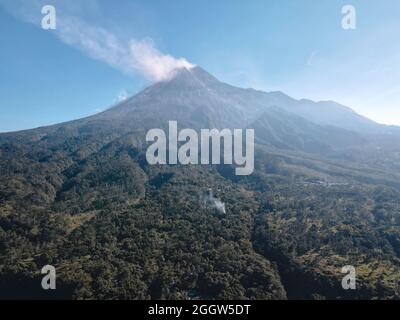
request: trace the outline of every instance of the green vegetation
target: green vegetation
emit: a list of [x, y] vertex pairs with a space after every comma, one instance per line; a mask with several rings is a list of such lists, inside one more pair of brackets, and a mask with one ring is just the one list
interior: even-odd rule
[[[361, 182], [350, 175], [344, 177], [339, 169], [332, 167], [325, 173], [315, 169], [317, 162], [285, 157], [261, 150], [257, 152], [256, 172], [248, 177], [237, 177], [230, 166], [147, 166], [141, 147], [128, 134], [105, 143], [100, 141], [105, 137], [88, 135], [78, 138], [64, 138], [60, 145], [55, 138], [24, 142], [5, 142], [1, 144], [0, 223], [0, 298], [121, 299], [236, 299], [399, 298], [400, 268], [399, 190], [387, 186]], [[357, 291], [344, 291], [341, 287], [341, 267], [347, 264], [355, 265], [359, 275]], [[200, 193], [209, 188], [226, 204], [226, 215], [214, 209], [200, 208]], [[51, 292], [40, 289], [41, 269], [46, 264], [55, 265], [57, 272], [57, 290]]]

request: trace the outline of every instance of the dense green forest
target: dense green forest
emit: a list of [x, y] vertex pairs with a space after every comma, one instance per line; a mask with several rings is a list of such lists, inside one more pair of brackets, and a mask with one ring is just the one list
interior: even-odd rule
[[[261, 150], [257, 151], [256, 172], [249, 177], [236, 177], [231, 166], [149, 166], [131, 133], [107, 143], [97, 142], [104, 137], [85, 136], [83, 149], [82, 140], [72, 139], [58, 145], [56, 151], [44, 140], [33, 142], [37, 147], [32, 149], [27, 145], [8, 142], [1, 144], [0, 223], [0, 298], [131, 299], [281, 299], [291, 298], [312, 299], [335, 298], [398, 298], [400, 275], [399, 191], [393, 187], [358, 181], [350, 175], [344, 178], [334, 167], [322, 177], [299, 159], [285, 157]], [[44, 291], [41, 287], [41, 268], [48, 264], [55, 265], [57, 272], [57, 291]], [[357, 268], [357, 290], [344, 291], [341, 287], [341, 268], [349, 263]], [[209, 189], [226, 204], [226, 214], [214, 208], [203, 208], [200, 203], [201, 193]]]
[[[182, 71], [172, 80], [155, 84], [133, 97], [98, 115], [54, 126], [0, 135], [0, 299], [325, 299], [400, 299], [400, 161], [399, 129], [379, 125], [356, 114], [350, 109], [331, 102], [298, 101], [278, 92], [270, 93], [238, 88], [222, 83], [200, 68]], [[182, 128], [254, 128], [256, 133], [255, 172], [248, 176], [235, 176], [235, 167], [228, 165], [179, 165], [151, 166], [145, 159], [147, 129], [164, 127], [170, 119], [178, 120]], [[57, 275], [57, 290], [43, 290], [41, 268], [46, 265], [55, 266]], [[347, 265], [356, 267], [356, 290], [343, 290], [341, 268]], [[327, 109], [335, 124], [343, 127], [326, 125]], [[307, 111], [314, 123], [302, 117]], [[348, 131], [354, 127], [361, 131]]]

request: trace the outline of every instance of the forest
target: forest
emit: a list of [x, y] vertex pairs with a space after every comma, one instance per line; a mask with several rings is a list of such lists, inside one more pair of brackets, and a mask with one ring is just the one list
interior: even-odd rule
[[[139, 150], [127, 136], [99, 147], [94, 140], [82, 149], [76, 139], [66, 142], [59, 150], [48, 152], [39, 148], [32, 153], [16, 143], [1, 144], [0, 269], [0, 298], [91, 299], [309, 299], [398, 298], [400, 275], [399, 190], [390, 186], [358, 181], [352, 177], [333, 172], [322, 178], [299, 161], [268, 153], [257, 153], [255, 174], [248, 176], [236, 176], [232, 165], [201, 166], [149, 166], [145, 160], [144, 150]], [[357, 291], [341, 289], [341, 267], [354, 264], [358, 272]], [[41, 268], [49, 263], [57, 270], [57, 290], [44, 291], [41, 287]], [[201, 194], [210, 188], [225, 205], [226, 214], [215, 208], [201, 206]], [[11, 151], [19, 157], [6, 158]]]
[[[182, 69], [172, 80], [157, 83], [138, 94], [99, 114], [67, 123], [25, 131], [0, 134], [0, 299], [400, 299], [400, 268], [400, 149], [398, 128], [382, 126], [334, 102], [299, 101], [279, 92], [267, 93], [250, 89], [240, 89], [221, 82], [197, 66], [190, 70]], [[146, 132], [153, 128], [165, 129], [170, 119], [176, 119], [181, 128], [218, 128], [253, 128], [255, 133], [254, 173], [244, 176], [236, 175], [236, 166], [228, 164], [193, 165], [174, 164], [156, 165], [146, 160]], [[47, 265], [55, 266], [57, 290], [43, 290], [41, 269]], [[343, 266], [353, 266], [356, 271], [356, 290], [343, 290]], [[334, 123], [328, 123], [327, 109]]]

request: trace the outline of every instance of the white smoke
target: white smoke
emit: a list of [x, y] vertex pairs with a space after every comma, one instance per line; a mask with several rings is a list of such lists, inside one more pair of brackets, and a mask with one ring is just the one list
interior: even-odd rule
[[120, 91], [116, 99], [116, 101], [117, 103], [125, 101], [129, 96], [128, 92], [125, 90], [121, 90], [123, 91]]
[[[176, 58], [168, 54], [164, 54], [157, 49], [152, 39], [148, 38], [140, 40], [134, 39], [124, 40], [116, 34], [104, 28], [90, 24], [83, 19], [79, 17], [82, 10], [76, 3], [54, 0], [50, 2], [57, 8], [57, 19], [56, 30], [48, 31], [49, 35], [54, 34], [62, 41], [67, 44], [80, 50], [90, 57], [103, 62], [116, 69], [130, 75], [141, 74], [149, 80], [157, 82], [169, 79], [174, 76], [174, 71], [180, 68], [185, 68], [189, 69], [195, 66], [183, 58]], [[35, 25], [41, 28], [41, 7], [49, 1], [42, 0], [32, 0], [28, 2], [24, 0], [4, 0], [0, 5], [8, 12], [21, 20]], [[83, 2], [93, 11], [98, 5], [95, 0]]]
[[146, 39], [141, 41], [132, 41], [130, 47], [130, 51], [135, 63], [135, 68], [147, 77], [155, 81], [161, 81], [173, 77], [175, 70], [182, 68], [190, 69], [195, 67], [184, 58], [177, 59], [169, 55], [162, 54], [154, 45], [153, 41], [150, 39]]
[[185, 68], [190, 69], [195, 66], [182, 57], [178, 59], [170, 55], [161, 53], [156, 47], [152, 39], [148, 38], [141, 40], [132, 39], [127, 42], [122, 41], [114, 34], [104, 29], [91, 26], [75, 17], [61, 20], [59, 30], [56, 32], [62, 41], [81, 50], [91, 57], [104, 62], [113, 67], [127, 74], [135, 74], [139, 73], [148, 79], [155, 82], [167, 80], [174, 76], [174, 72], [180, 68]]
[[226, 213], [225, 203], [224, 203], [220, 200], [219, 199], [214, 197], [213, 194], [212, 190], [210, 188], [207, 193], [201, 194], [200, 198], [201, 206], [204, 209], [216, 209], [222, 213]]

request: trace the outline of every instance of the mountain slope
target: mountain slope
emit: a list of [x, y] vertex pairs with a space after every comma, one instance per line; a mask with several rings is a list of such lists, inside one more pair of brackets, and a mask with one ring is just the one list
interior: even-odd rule
[[[281, 93], [269, 93], [237, 88], [220, 82], [199, 67], [179, 70], [173, 79], [155, 84], [116, 106], [97, 115], [59, 125], [0, 135], [0, 288], [1, 298], [171, 299], [399, 298], [400, 262], [400, 188], [396, 162], [399, 152], [396, 135], [369, 128], [379, 126], [346, 109], [331, 104], [329, 112], [338, 116], [325, 117], [325, 109], [318, 103], [297, 101]], [[246, 177], [235, 176], [233, 166], [150, 166], [146, 161], [145, 135], [148, 129], [167, 126], [169, 120], [177, 120], [179, 128], [254, 128], [256, 133], [255, 173]], [[360, 270], [359, 290], [345, 293], [341, 287], [341, 266], [352, 264]], [[57, 268], [57, 292], [47, 292], [40, 288], [40, 269], [48, 263]], [[218, 200], [225, 204], [226, 212], [203, 205], [201, 199], [210, 188]], [[342, 128], [340, 116], [347, 119]]]

